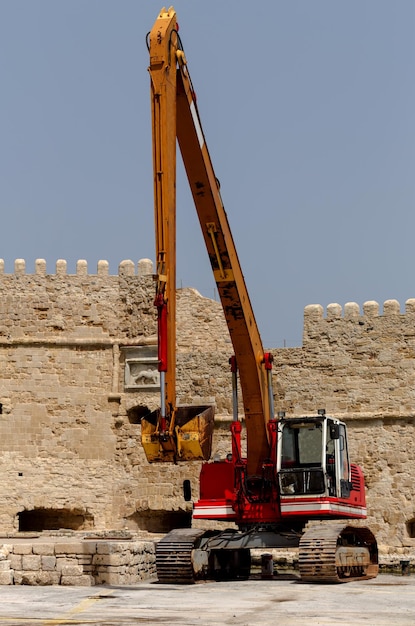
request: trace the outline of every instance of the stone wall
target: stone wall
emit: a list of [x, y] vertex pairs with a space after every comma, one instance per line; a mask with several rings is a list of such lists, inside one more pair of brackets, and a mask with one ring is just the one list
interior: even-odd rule
[[[148, 465], [140, 444], [140, 416], [159, 406], [159, 391], [154, 381], [137, 387], [136, 373], [141, 369], [139, 354], [150, 354], [155, 347], [156, 337], [152, 267], [148, 260], [121, 263], [117, 276], [109, 275], [107, 262], [99, 261], [96, 274], [89, 274], [86, 263], [79, 260], [75, 274], [67, 274], [66, 263], [58, 260], [54, 273], [47, 273], [44, 261], [36, 261], [34, 274], [26, 274], [24, 261], [18, 260], [13, 274], [5, 274], [0, 261], [0, 466], [3, 478], [0, 485], [0, 528], [4, 531], [51, 529], [60, 526], [80, 530], [109, 528], [160, 531], [188, 522], [191, 513], [182, 493], [183, 480], [190, 480], [197, 498], [199, 463]], [[352, 460], [362, 465], [367, 479], [369, 522], [385, 551], [414, 549], [415, 524], [414, 491], [415, 300], [408, 300], [404, 314], [395, 300], [386, 302], [381, 313], [376, 302], [364, 303], [362, 314], [356, 303], [328, 305], [326, 315], [319, 304], [305, 308], [303, 347], [274, 350], [273, 383], [276, 411], [284, 410], [289, 415], [314, 414], [319, 407], [348, 423]], [[223, 455], [230, 450], [231, 384], [228, 362], [232, 347], [219, 303], [203, 297], [194, 289], [178, 290], [177, 334], [178, 352], [178, 404], [216, 402], [217, 422], [213, 450]]]
[[6, 541], [2, 546], [0, 556], [0, 585], [38, 585], [89, 586], [97, 584], [128, 585], [156, 576], [154, 541], [131, 539], [131, 540], [82, 537], [48, 537], [47, 535], [39, 538], [23, 538]]
[[368, 522], [384, 548], [415, 548], [415, 450], [415, 299], [408, 299], [403, 314], [396, 300], [385, 301], [382, 311], [377, 302], [371, 301], [364, 303], [362, 312], [357, 303], [347, 303], [343, 310], [339, 304], [328, 304], [325, 316], [322, 305], [307, 305], [304, 314], [303, 348], [276, 350], [274, 371], [276, 408], [294, 416], [325, 408], [329, 414], [344, 420], [348, 425], [351, 458], [364, 469], [367, 488]]
[[[154, 345], [156, 329], [153, 304], [154, 286], [145, 261], [139, 265], [138, 273], [130, 260], [120, 264], [118, 276], [108, 276], [108, 263], [101, 261], [96, 274], [88, 274], [85, 261], [78, 262], [76, 275], [67, 275], [65, 261], [58, 261], [55, 274], [47, 274], [44, 261], [37, 261], [35, 275], [25, 274], [24, 261], [16, 261], [14, 274], [0, 273], [0, 435], [1, 448], [0, 469], [3, 478], [0, 484], [0, 528], [7, 531], [18, 530], [23, 519], [26, 531], [31, 522], [48, 528], [59, 515], [62, 523], [76, 530], [93, 527], [98, 529], [141, 525], [166, 526], [162, 518], [137, 515], [138, 511], [161, 513], [166, 508], [183, 512], [182, 481], [188, 478], [189, 468], [179, 468], [172, 482], [170, 467], [147, 467], [140, 441], [140, 428], [134, 413], [129, 417], [131, 410], [138, 407], [143, 413], [159, 406], [159, 392], [151, 387], [125, 391], [124, 386], [124, 350]], [[191, 473], [195, 489], [198, 483], [192, 467]], [[24, 515], [31, 511], [35, 513], [33, 518]]]

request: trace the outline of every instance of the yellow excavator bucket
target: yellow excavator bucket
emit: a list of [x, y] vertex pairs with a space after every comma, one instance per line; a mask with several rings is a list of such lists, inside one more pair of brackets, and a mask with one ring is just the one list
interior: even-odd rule
[[159, 426], [159, 409], [153, 412], [141, 420], [141, 440], [147, 459], [150, 463], [155, 462], [172, 462], [196, 460], [209, 460], [211, 454], [214, 423], [214, 406], [185, 406], [176, 408], [172, 424], [168, 431], [162, 432]]

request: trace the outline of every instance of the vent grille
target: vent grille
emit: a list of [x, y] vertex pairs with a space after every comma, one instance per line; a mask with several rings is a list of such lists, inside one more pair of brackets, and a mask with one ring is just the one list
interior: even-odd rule
[[356, 466], [352, 464], [351, 467], [351, 475], [352, 489], [355, 491], [361, 491], [360, 475], [358, 470]]

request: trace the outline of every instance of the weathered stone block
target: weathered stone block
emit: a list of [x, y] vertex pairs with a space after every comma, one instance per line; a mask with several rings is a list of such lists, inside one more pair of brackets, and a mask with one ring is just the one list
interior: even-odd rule
[[81, 576], [84, 572], [82, 566], [74, 564], [72, 565], [66, 565], [62, 566], [60, 570], [61, 572], [62, 577]]
[[118, 566], [122, 565], [131, 564], [131, 555], [128, 551], [124, 553], [106, 554], [99, 554], [95, 555], [93, 559], [93, 563], [99, 565], [114, 566]]
[[27, 555], [32, 554], [32, 545], [30, 544], [16, 544], [14, 545], [13, 546], [13, 553], [16, 554], [23, 555]]
[[107, 554], [120, 553], [124, 552], [126, 543], [124, 542], [108, 542], [106, 541], [101, 543], [97, 543], [97, 554]]
[[44, 571], [55, 571], [56, 569], [56, 563], [57, 561], [55, 556], [43, 555], [41, 557], [41, 569]]
[[61, 577], [60, 584], [66, 586], [91, 586], [95, 585], [95, 580], [93, 576], [85, 574], [87, 575], [66, 575]]
[[92, 563], [95, 556], [94, 554], [89, 554], [91, 555], [77, 555], [77, 560], [78, 564], [83, 566], [88, 565]]
[[12, 585], [14, 582], [13, 570], [7, 570], [3, 571], [0, 571], [0, 585]]
[[56, 585], [60, 583], [60, 575], [56, 572], [34, 571], [14, 571], [14, 584], [19, 585], [34, 585], [32, 586], [41, 585]]
[[84, 545], [82, 542], [56, 542], [54, 549], [55, 555], [60, 555], [64, 554], [73, 555], [82, 554]]
[[4, 560], [0, 560], [0, 572], [6, 571], [10, 570], [11, 566], [10, 560], [8, 560], [2, 559]]
[[91, 555], [96, 553], [97, 551], [97, 542], [88, 540], [86, 540], [82, 542], [81, 546], [81, 550], [78, 554]]
[[51, 571], [43, 570], [38, 573], [37, 582], [38, 585], [48, 586], [49, 585], [59, 585], [61, 576], [60, 576], [59, 572], [55, 571]]
[[22, 555], [18, 555], [14, 554], [11, 553], [9, 556], [9, 560], [11, 569], [16, 570], [21, 570], [22, 568]]
[[32, 547], [33, 554], [44, 555], [53, 555], [54, 553], [54, 544], [52, 543], [45, 543], [40, 544], [34, 543]]
[[[97, 584], [105, 584], [114, 585], [127, 584], [125, 581], [125, 575], [121, 573], [106, 570], [106, 571], [97, 572], [96, 577]], [[138, 582], [138, 579], [134, 581], [134, 582]]]
[[22, 558], [22, 570], [32, 571], [36, 570], [40, 570], [41, 561], [41, 557], [38, 555], [23, 555]]

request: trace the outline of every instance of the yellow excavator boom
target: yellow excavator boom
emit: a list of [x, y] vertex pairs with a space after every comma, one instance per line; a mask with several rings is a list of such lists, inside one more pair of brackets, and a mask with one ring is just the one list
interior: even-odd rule
[[[177, 449], [174, 433], [178, 418], [176, 403], [175, 361], [176, 357], [175, 269], [176, 265], [176, 137], [178, 142], [231, 339], [239, 372], [248, 440], [248, 473], [260, 473], [263, 460], [268, 456], [269, 445], [267, 423], [273, 415], [273, 406], [270, 371], [271, 355], [265, 354], [240, 265], [201, 124], [194, 90], [177, 27], [177, 19], [174, 8], [161, 11], [150, 33], [149, 38], [153, 147], [154, 185], [157, 266], [157, 294], [159, 313], [159, 363], [163, 361], [161, 416], [154, 432], [169, 434], [169, 445]], [[160, 311], [164, 312], [164, 321], [160, 322]], [[160, 337], [160, 327], [167, 337]]]

